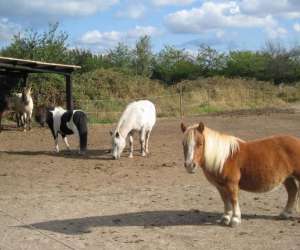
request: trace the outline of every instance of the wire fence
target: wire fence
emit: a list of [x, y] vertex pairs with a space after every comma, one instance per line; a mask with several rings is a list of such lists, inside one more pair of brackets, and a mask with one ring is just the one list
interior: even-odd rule
[[127, 104], [135, 100], [147, 99], [153, 102], [156, 107], [158, 117], [173, 117], [192, 116], [204, 114], [245, 109], [252, 109], [278, 107], [286, 108], [288, 103], [299, 97], [287, 90], [264, 90], [250, 88], [246, 89], [237, 89], [233, 91], [232, 89], [205, 89], [194, 91], [184, 91], [180, 88], [168, 94], [153, 96], [139, 97], [132, 99], [111, 98], [92, 100], [76, 100], [78, 106], [87, 113], [91, 122], [113, 122], [117, 120]]

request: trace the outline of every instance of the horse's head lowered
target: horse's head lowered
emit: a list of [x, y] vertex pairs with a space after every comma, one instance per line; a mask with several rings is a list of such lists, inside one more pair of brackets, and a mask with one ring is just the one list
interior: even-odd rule
[[120, 158], [123, 151], [126, 145], [126, 138], [123, 137], [119, 131], [114, 131], [116, 132], [110, 132], [110, 133], [112, 137], [112, 154], [114, 159], [118, 159]]
[[186, 169], [189, 173], [194, 173], [197, 167], [203, 164], [204, 162], [204, 156], [205, 138], [203, 133], [204, 129], [204, 125], [201, 121], [197, 126], [193, 126], [188, 128], [182, 123], [181, 125], [181, 129], [184, 134], [183, 141], [184, 161], [184, 165]]
[[36, 108], [35, 116], [35, 120], [43, 127], [44, 127], [47, 121], [49, 108], [48, 108], [44, 106], [40, 106]]

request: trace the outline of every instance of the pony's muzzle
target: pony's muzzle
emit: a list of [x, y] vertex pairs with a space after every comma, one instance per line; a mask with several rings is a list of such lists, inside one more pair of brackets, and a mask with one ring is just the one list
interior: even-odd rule
[[120, 156], [114, 155], [113, 156], [114, 161], [115, 160], [120, 159]]
[[195, 173], [196, 169], [196, 164], [193, 162], [187, 162], [189, 163], [185, 162], [184, 165], [188, 173], [193, 173], [191, 174]]

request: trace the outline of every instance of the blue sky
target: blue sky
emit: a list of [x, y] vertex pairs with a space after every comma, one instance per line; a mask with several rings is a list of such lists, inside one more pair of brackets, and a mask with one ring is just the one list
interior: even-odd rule
[[140, 35], [150, 35], [152, 39], [152, 44], [155, 51], [159, 51], [166, 44], [196, 52], [199, 45], [206, 44], [223, 51], [227, 51], [231, 49], [247, 49], [254, 50], [261, 49], [267, 40], [279, 41], [287, 46], [293, 46], [300, 43], [300, 0], [212, 0], [208, 1], [204, 0], [114, 0], [37, 0], [33, 1], [23, 0], [0, 0], [0, 46], [8, 45], [13, 34], [24, 31], [27, 27], [32, 27], [37, 30], [45, 30], [50, 22], [60, 22], [60, 28], [69, 34], [69, 43], [71, 47], [89, 48], [96, 52], [103, 52], [113, 47], [119, 42], [123, 42], [132, 47]]

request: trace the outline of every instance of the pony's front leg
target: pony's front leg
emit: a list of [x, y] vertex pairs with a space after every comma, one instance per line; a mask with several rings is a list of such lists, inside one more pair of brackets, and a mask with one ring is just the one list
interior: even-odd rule
[[26, 132], [26, 128], [27, 122], [28, 117], [26, 113], [22, 113], [21, 116], [21, 120], [24, 132], [25, 130]]
[[71, 151], [70, 150], [70, 146], [68, 142], [67, 137], [66, 135], [62, 135], [62, 137], [67, 148], [67, 150]]
[[232, 207], [228, 194], [226, 194], [225, 190], [220, 187], [218, 187], [218, 190], [223, 201], [224, 205], [224, 213], [221, 218], [221, 223], [226, 225], [230, 225], [231, 219], [232, 219], [232, 215], [233, 211], [232, 212]]
[[129, 133], [129, 141], [130, 149], [129, 158], [133, 158], [133, 137], [132, 133]]
[[58, 154], [59, 152], [58, 140], [58, 136], [57, 136], [54, 138], [55, 142], [55, 150]]
[[17, 124], [18, 129], [20, 126], [20, 119], [18, 111], [17, 113], [16, 111], [15, 116]]
[[31, 130], [32, 126], [31, 127], [32, 117], [32, 112], [31, 112], [26, 116], [28, 117], [27, 121], [28, 125], [28, 129]]
[[140, 133], [140, 137], [141, 151], [142, 156], [146, 156], [145, 149], [145, 138], [146, 134], [145, 129], [142, 129]]
[[230, 226], [234, 227], [240, 224], [241, 224], [241, 213], [239, 204], [238, 199], [238, 195], [239, 189], [238, 184], [232, 183], [230, 183], [227, 188], [229, 190], [227, 190], [229, 197], [228, 197], [231, 204], [233, 213], [232, 212], [232, 217], [230, 222]]

